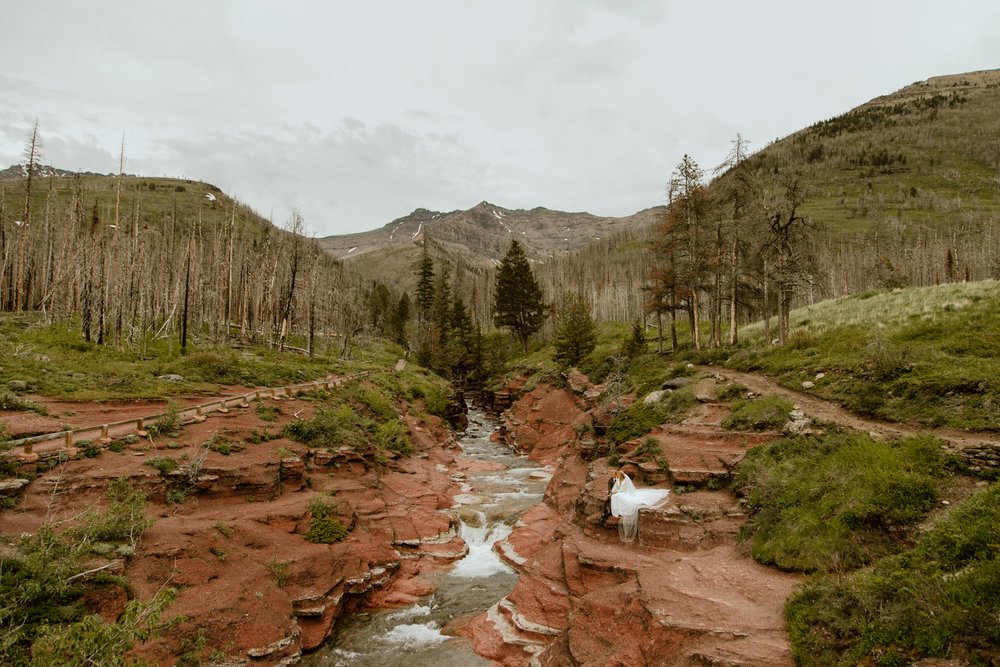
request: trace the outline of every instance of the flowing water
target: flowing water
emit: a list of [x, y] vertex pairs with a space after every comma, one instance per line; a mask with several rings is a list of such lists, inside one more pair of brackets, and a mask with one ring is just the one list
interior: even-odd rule
[[396, 665], [411, 667], [463, 667], [491, 664], [474, 654], [468, 640], [447, 635], [441, 630], [452, 620], [484, 611], [512, 590], [517, 580], [517, 574], [500, 560], [492, 548], [494, 543], [507, 537], [520, 514], [540, 501], [551, 473], [507, 448], [489, 440], [497, 424], [479, 411], [470, 411], [468, 428], [459, 439], [465, 457], [500, 463], [503, 469], [454, 477], [463, 485], [451, 511], [460, 521], [460, 535], [468, 545], [469, 554], [435, 577], [436, 592], [412, 606], [392, 610], [353, 614], [340, 621], [328, 645], [305, 659], [302, 664], [312, 667], [350, 666], [355, 667], [382, 667]]

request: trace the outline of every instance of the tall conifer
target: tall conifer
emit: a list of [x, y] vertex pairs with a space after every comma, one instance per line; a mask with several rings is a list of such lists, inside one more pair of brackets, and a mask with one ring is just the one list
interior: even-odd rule
[[494, 308], [494, 319], [496, 324], [509, 328], [516, 338], [521, 342], [523, 351], [527, 352], [527, 345], [529, 337], [540, 329], [546, 316], [542, 292], [519, 242], [514, 239], [498, 270], [495, 283]]

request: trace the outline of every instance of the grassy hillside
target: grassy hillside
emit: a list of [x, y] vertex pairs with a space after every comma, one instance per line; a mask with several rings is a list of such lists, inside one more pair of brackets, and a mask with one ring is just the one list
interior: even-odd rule
[[[154, 228], [173, 220], [182, 221], [201, 220], [207, 224], [229, 222], [235, 206], [237, 224], [259, 226], [271, 223], [245, 205], [230, 198], [214, 185], [185, 179], [126, 176], [121, 178], [120, 193], [117, 175], [69, 175], [35, 178], [32, 185], [31, 214], [33, 225], [44, 226], [48, 217], [55, 219], [62, 218], [70, 208], [79, 208], [84, 218], [91, 220], [96, 215], [103, 224], [113, 224], [117, 201], [119, 222], [131, 225], [134, 216], [141, 230]], [[0, 179], [0, 191], [4, 204], [3, 220], [8, 224], [23, 217], [26, 182], [23, 178]]]
[[821, 121], [765, 149], [760, 156], [763, 168], [774, 171], [799, 166], [807, 167], [813, 188], [804, 213], [844, 233], [870, 232], [877, 218], [941, 227], [958, 222], [995, 220], [1000, 209], [1000, 184], [996, 178], [1000, 162], [1000, 147], [994, 138], [1000, 135], [1000, 70], [936, 77], [874, 100], [840, 116]]
[[[997, 617], [1000, 612], [1000, 509], [995, 469], [974, 470], [945, 450], [931, 433], [889, 441], [823, 422], [814, 434], [787, 437], [752, 449], [734, 472], [733, 491], [744, 498], [751, 517], [742, 534], [749, 555], [767, 566], [809, 574], [785, 608], [797, 664], [904, 666], [925, 658], [952, 659], [975, 665], [995, 665], [1000, 657]], [[802, 390], [803, 381], [815, 384], [806, 390], [845, 404], [856, 411], [890, 420], [1000, 431], [1000, 283], [984, 282], [872, 292], [817, 304], [792, 313], [797, 333], [788, 347], [772, 346], [761, 324], [747, 329], [740, 349], [696, 354], [690, 349], [662, 356], [648, 353], [625, 359], [620, 346], [628, 333], [623, 326], [603, 325], [595, 351], [579, 365], [591, 378], [641, 398], [671, 378], [696, 373], [687, 361], [715, 362], [774, 375], [790, 387]], [[609, 463], [615, 460], [614, 444], [640, 437], [659, 424], [680, 419], [672, 408], [694, 399], [681, 388], [651, 408], [639, 401], [614, 416], [605, 433]], [[564, 381], [549, 346], [536, 350], [518, 370], [538, 369], [536, 380]], [[773, 395], [732, 403], [733, 418], [752, 405], [762, 411], [781, 402]], [[746, 387], [734, 384], [720, 391], [720, 401], [746, 396]], [[785, 400], [770, 428], [780, 428], [787, 419], [791, 404]]]
[[796, 389], [804, 382], [812, 382], [811, 393], [841, 403], [856, 413], [881, 419], [925, 425], [1000, 431], [1000, 306], [1000, 282], [989, 280], [975, 283], [961, 283], [888, 291], [871, 291], [802, 308], [792, 313], [792, 338], [786, 347], [767, 345], [763, 322], [744, 330], [745, 343], [724, 363], [738, 369], [761, 371]]

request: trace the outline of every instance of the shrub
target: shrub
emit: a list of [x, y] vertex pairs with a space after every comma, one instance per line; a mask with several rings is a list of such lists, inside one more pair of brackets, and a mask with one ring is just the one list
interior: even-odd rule
[[314, 516], [311, 521], [309, 529], [303, 538], [311, 543], [328, 544], [345, 539], [350, 531], [337, 519], [327, 516], [322, 516], [318, 517]]
[[272, 555], [272, 559], [264, 566], [274, 578], [279, 588], [284, 586], [287, 582], [288, 576], [288, 567], [289, 563], [285, 561], [279, 561], [276, 555]]
[[381, 448], [391, 450], [404, 455], [409, 455], [412, 451], [412, 445], [407, 427], [399, 420], [397, 419], [392, 421], [388, 421], [378, 426], [376, 430], [376, 441]]
[[636, 458], [655, 458], [662, 455], [662, 449], [659, 441], [652, 437], [646, 437], [643, 441], [632, 453], [632, 456]]
[[646, 405], [641, 402], [637, 402], [625, 410], [615, 415], [606, 431], [606, 436], [611, 443], [617, 445], [647, 433], [655, 427], [665, 423], [665, 412], [659, 404]]
[[104, 495], [109, 505], [102, 511], [89, 513], [82, 523], [87, 539], [95, 541], [117, 543], [126, 542], [134, 546], [152, 521], [145, 517], [145, 509], [148, 504], [145, 494], [135, 488], [126, 477], [119, 477], [109, 483]]
[[45, 406], [26, 399], [23, 399], [10, 392], [5, 390], [0, 392], [0, 410], [11, 411], [19, 411], [34, 412], [43, 416], [48, 415], [48, 411]]
[[272, 422], [276, 421], [281, 412], [280, 406], [274, 405], [267, 405], [260, 399], [256, 404], [256, 412], [261, 421]]
[[34, 535], [25, 535], [5, 549], [0, 589], [0, 664], [64, 665], [77, 663], [67, 661], [67, 657], [77, 658], [99, 645], [101, 665], [125, 665], [124, 655], [139, 634], [152, 632], [158, 626], [157, 619], [164, 606], [172, 599], [173, 591], [163, 591], [146, 604], [131, 602], [115, 624], [106, 625], [97, 617], [84, 617], [81, 597], [88, 583], [76, 576], [89, 567], [87, 563], [95, 551], [111, 553], [116, 542], [130, 542], [114, 551], [121, 553], [137, 541], [150, 522], [144, 517], [145, 497], [130, 485], [127, 479], [119, 478], [110, 483], [106, 493], [107, 507], [83, 514], [78, 523], [60, 534], [51, 523], [44, 523]]
[[373, 413], [375, 417], [381, 421], [387, 421], [397, 418], [398, 414], [393, 401], [375, 386], [361, 386], [354, 393], [354, 398], [369, 409]]
[[291, 422], [285, 426], [283, 433], [287, 437], [312, 447], [326, 447], [339, 445], [352, 433], [357, 431], [360, 425], [356, 411], [346, 404], [341, 404], [333, 409], [320, 407], [312, 419], [298, 420]]
[[178, 488], [168, 490], [165, 494], [165, 504], [168, 505], [182, 504], [186, 500], [187, 490]]
[[245, 449], [245, 445], [230, 438], [224, 434], [214, 433], [205, 446], [210, 450], [221, 454], [227, 456], [232, 453], [239, 452]]
[[175, 459], [167, 457], [157, 457], [145, 461], [144, 464], [157, 470], [160, 474], [165, 476], [175, 471], [179, 468], [179, 462]]
[[685, 417], [690, 408], [696, 401], [691, 391], [684, 389], [671, 392], [659, 402], [648, 405], [640, 401], [635, 402], [627, 409], [615, 415], [605, 432], [610, 443], [619, 444], [648, 433], [655, 427], [667, 422], [679, 422]]
[[729, 383], [719, 393], [718, 399], [722, 401], [727, 401], [744, 398], [748, 392], [748, 388], [740, 383]]
[[862, 374], [876, 382], [885, 382], [893, 379], [911, 369], [908, 360], [908, 353], [906, 348], [889, 342], [884, 337], [878, 336], [869, 341], [865, 347]]
[[793, 408], [792, 402], [784, 398], [775, 396], [767, 396], [740, 401], [734, 404], [731, 414], [721, 422], [724, 428], [735, 430], [746, 430], [750, 429], [763, 430], [778, 429], [788, 421], [788, 416]]
[[153, 437], [178, 432], [183, 427], [180, 417], [180, 407], [175, 401], [168, 401], [167, 410], [151, 424], [147, 428], [148, 433]]

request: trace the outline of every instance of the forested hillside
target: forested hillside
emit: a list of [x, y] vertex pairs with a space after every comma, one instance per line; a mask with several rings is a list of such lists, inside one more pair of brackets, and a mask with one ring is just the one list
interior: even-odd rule
[[[435, 262], [449, 264], [455, 293], [464, 298], [475, 320], [488, 324], [491, 312], [490, 290], [496, 261], [512, 228], [521, 236], [547, 298], [555, 303], [565, 291], [580, 291], [590, 300], [597, 319], [621, 321], [670, 313], [691, 319], [689, 297], [700, 296], [699, 317], [716, 321], [712, 341], [720, 340], [731, 319], [743, 323], [799, 305], [877, 287], [916, 286], [1000, 276], [1000, 143], [1000, 70], [929, 78], [759, 148], [760, 138], [733, 137], [733, 151], [722, 165], [698, 165], [698, 156], [687, 156], [673, 176], [663, 174], [666, 198], [632, 217], [611, 219], [541, 210], [573, 225], [574, 236], [566, 241], [568, 252], [539, 231], [544, 225], [524, 221], [539, 210], [511, 212], [484, 202], [473, 209], [445, 214], [419, 210], [372, 233], [323, 239], [322, 244], [392, 290], [412, 291], [417, 279], [415, 268], [425, 241]], [[677, 221], [668, 221], [665, 205], [684, 201], [694, 196], [684, 220], [686, 239], [680, 242]]]
[[540, 280], [551, 289], [563, 282], [587, 293], [599, 318], [632, 319], [643, 313], [691, 317], [692, 299], [700, 297], [700, 316], [725, 329], [734, 315], [739, 324], [805, 304], [879, 287], [917, 286], [1000, 277], [1000, 114], [1000, 70], [932, 78], [879, 98], [839, 116], [825, 120], [760, 149], [743, 137], [734, 138], [732, 152], [720, 167], [697, 165], [696, 156], [685, 156], [672, 175], [663, 175], [674, 219], [662, 218], [658, 227], [624, 232], [620, 238], [599, 241], [587, 250], [539, 267]]
[[36, 165], [17, 170], [31, 176], [0, 181], [0, 309], [13, 312], [42, 311], [51, 320], [77, 321], [82, 340], [141, 348], [154, 338], [175, 335], [185, 343], [188, 335], [223, 340], [231, 337], [270, 345], [312, 345], [316, 336], [359, 331], [363, 317], [357, 291], [335, 260], [301, 234], [303, 221], [296, 213], [281, 229], [209, 184], [186, 180], [124, 176], [85, 176]]

